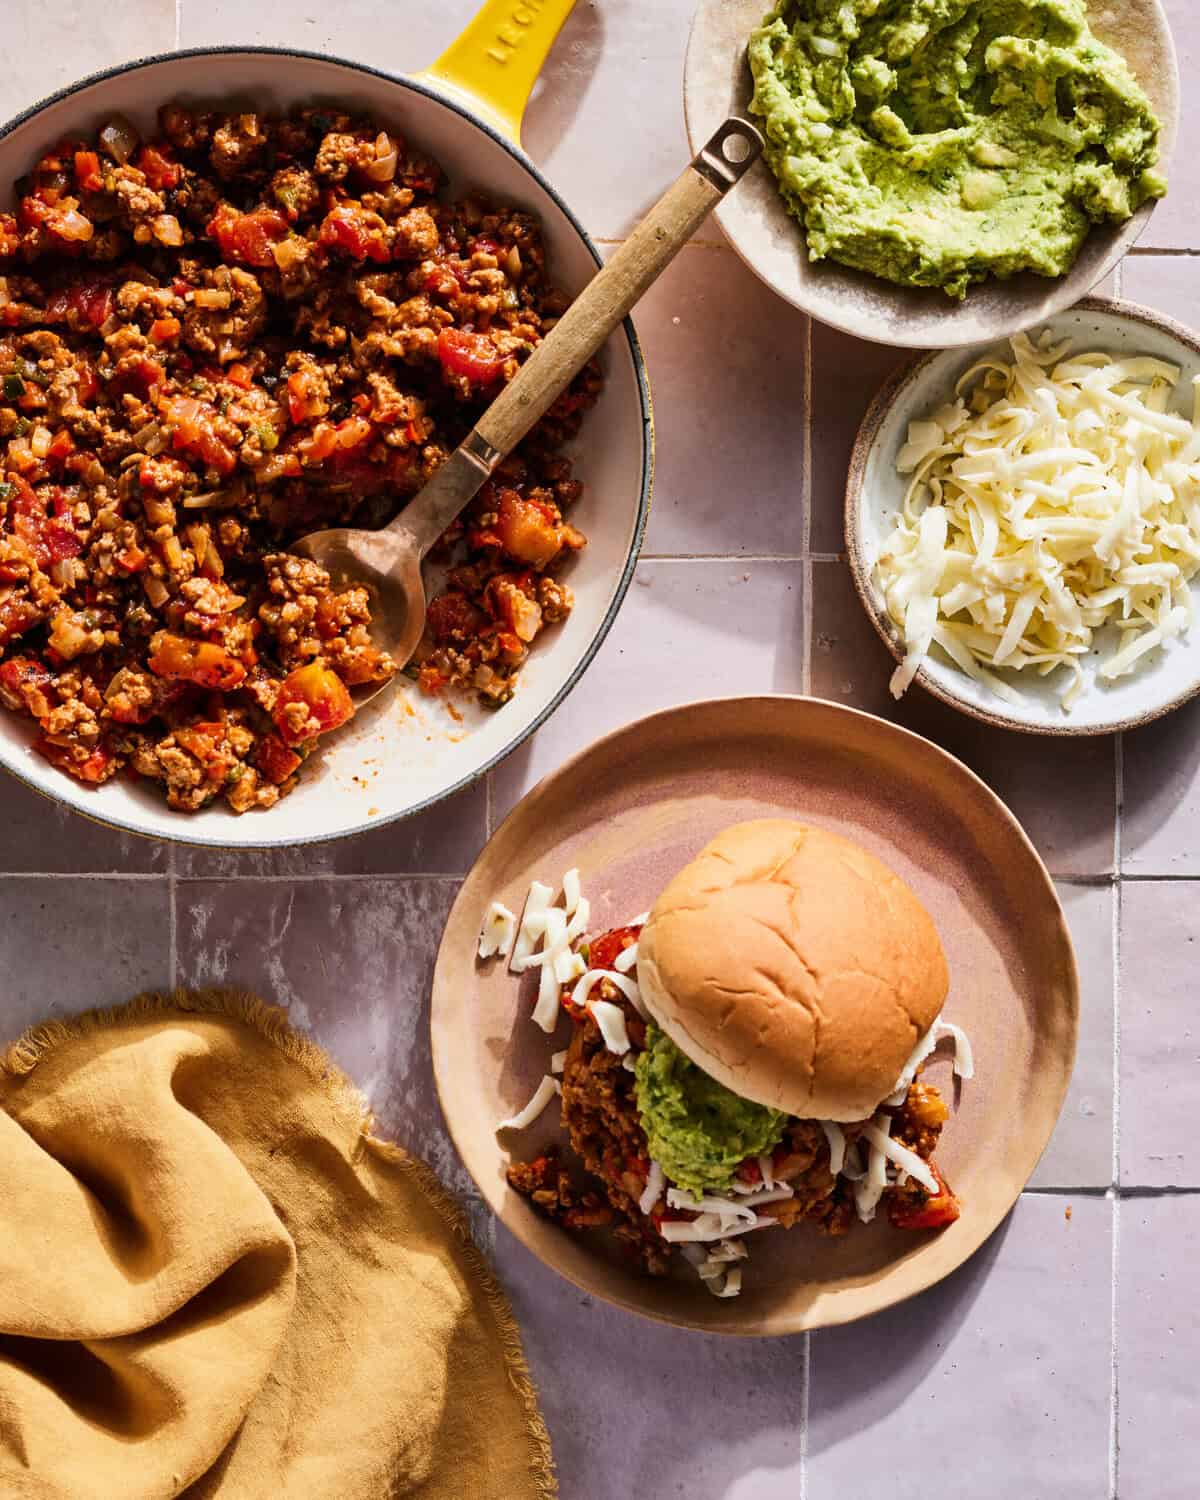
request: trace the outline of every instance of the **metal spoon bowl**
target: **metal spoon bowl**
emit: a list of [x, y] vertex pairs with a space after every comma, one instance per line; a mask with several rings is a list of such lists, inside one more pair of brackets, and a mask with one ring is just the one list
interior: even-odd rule
[[[720, 128], [579, 296], [436, 474], [387, 526], [379, 530], [342, 527], [309, 534], [290, 549], [327, 569], [334, 587], [364, 586], [371, 596], [371, 639], [402, 669], [411, 659], [424, 633], [427, 603], [421, 565], [426, 555], [502, 461], [541, 418], [721, 200], [759, 156], [764, 142], [754, 126], [732, 116]], [[386, 682], [355, 690], [356, 706], [361, 706], [387, 687]]]

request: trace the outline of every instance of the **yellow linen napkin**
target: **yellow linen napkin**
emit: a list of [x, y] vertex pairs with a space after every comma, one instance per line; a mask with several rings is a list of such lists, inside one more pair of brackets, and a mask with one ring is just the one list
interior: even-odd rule
[[510, 1310], [454, 1208], [426, 1166], [369, 1134], [369, 1116], [359, 1093], [319, 1049], [290, 1029], [283, 1011], [230, 991], [142, 997], [121, 1009], [35, 1029], [0, 1057], [0, 1490], [7, 1500], [408, 1500], [550, 1500], [556, 1493], [549, 1445]]

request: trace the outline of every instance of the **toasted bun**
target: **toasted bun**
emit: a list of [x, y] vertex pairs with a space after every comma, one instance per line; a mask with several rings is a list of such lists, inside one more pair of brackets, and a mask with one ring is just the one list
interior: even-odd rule
[[638, 943], [638, 978], [642, 996], [657, 1025], [705, 1072], [741, 1096], [799, 1117], [848, 1122], [868, 1118], [892, 1090], [918, 1039], [940, 1013], [948, 988], [948, 965], [933, 921], [910, 888], [879, 860], [852, 842], [822, 830], [786, 820], [758, 820], [727, 828], [672, 880], [655, 904]]

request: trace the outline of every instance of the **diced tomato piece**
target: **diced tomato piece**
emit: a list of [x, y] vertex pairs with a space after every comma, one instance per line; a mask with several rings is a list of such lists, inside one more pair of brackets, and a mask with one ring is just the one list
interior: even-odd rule
[[242, 389], [247, 390], [251, 389], [253, 385], [253, 374], [249, 366], [241, 362], [235, 362], [228, 367], [225, 373], [226, 380]]
[[175, 450], [187, 452], [200, 457], [206, 465], [223, 475], [232, 472], [237, 463], [236, 455], [220, 438], [213, 429], [218, 414], [213, 406], [190, 396], [177, 395], [161, 400], [160, 409], [174, 427], [173, 446]]
[[52, 463], [62, 463], [75, 449], [75, 443], [69, 430], [63, 427], [55, 433], [47, 453], [47, 460]]
[[33, 749], [61, 770], [88, 784], [98, 784], [106, 780], [115, 773], [117, 766], [113, 753], [104, 746], [99, 746], [82, 758], [76, 759], [69, 747], [54, 744], [44, 737], [40, 737], [34, 742]]
[[6, 646], [10, 641], [27, 632], [42, 621], [44, 615], [28, 598], [20, 595], [12, 595], [0, 601], [0, 647]]
[[928, 1162], [929, 1167], [938, 1184], [939, 1192], [928, 1197], [923, 1205], [919, 1206], [907, 1199], [893, 1199], [888, 1210], [890, 1221], [894, 1228], [909, 1230], [941, 1229], [956, 1221], [961, 1215], [961, 1206], [959, 1200], [946, 1184], [939, 1170], [933, 1162]]
[[148, 554], [140, 548], [130, 547], [121, 550], [116, 556], [116, 563], [121, 570], [128, 574], [134, 574], [143, 570], [148, 562]]
[[0, 664], [0, 698], [11, 708], [28, 713], [35, 718], [42, 718], [50, 712], [51, 705], [46, 691], [52, 680], [52, 675], [40, 661], [33, 657], [14, 657]]
[[155, 319], [150, 328], [150, 336], [153, 341], [160, 344], [168, 343], [179, 335], [181, 328], [180, 320], [172, 316]]
[[289, 375], [287, 384], [289, 416], [294, 424], [299, 425], [310, 419], [323, 416], [328, 408], [313, 371], [302, 368]]
[[274, 209], [260, 208], [243, 215], [227, 203], [222, 203], [207, 226], [207, 233], [218, 242], [223, 259], [261, 268], [275, 265], [272, 246], [287, 236], [289, 228], [286, 218]]
[[338, 446], [337, 430], [331, 423], [318, 422], [309, 436], [299, 443], [298, 450], [309, 464], [321, 463], [335, 452]]
[[436, 696], [445, 689], [449, 681], [447, 675], [438, 668], [432, 665], [426, 664], [419, 669], [417, 679], [420, 689], [429, 696]]
[[561, 552], [563, 544], [560, 527], [547, 517], [545, 510], [535, 502], [527, 501], [511, 488], [500, 492], [495, 530], [505, 552], [521, 563], [539, 570], [543, 569]]
[[590, 968], [612, 970], [614, 962], [620, 953], [637, 942], [641, 930], [640, 926], [631, 925], [613, 929], [590, 941], [588, 959]]
[[74, 153], [74, 167], [76, 180], [80, 188], [85, 191], [100, 191], [103, 187], [103, 179], [100, 172], [100, 163], [98, 154], [93, 151], [80, 150]]
[[7, 501], [4, 529], [28, 544], [37, 567], [44, 570], [53, 562], [80, 555], [83, 543], [75, 531], [70, 512], [70, 500], [58, 488], [39, 496], [21, 476], [12, 475], [9, 481], [17, 491]]
[[302, 764], [301, 757], [288, 747], [278, 735], [271, 734], [265, 737], [259, 742], [255, 754], [255, 765], [266, 779], [276, 785], [282, 785]]
[[389, 260], [391, 254], [386, 234], [387, 228], [385, 221], [377, 214], [356, 203], [342, 203], [334, 207], [323, 220], [318, 236], [321, 245], [342, 250], [358, 260], [370, 259], [381, 262]]
[[164, 144], [159, 146], [147, 144], [143, 146], [135, 159], [134, 165], [144, 173], [148, 185], [156, 191], [171, 190], [178, 186], [182, 174], [180, 166], [171, 159], [170, 147]]
[[[353, 716], [353, 703], [348, 690], [340, 677], [320, 662], [312, 662], [291, 672], [281, 686], [271, 715], [285, 744], [294, 745], [337, 728]], [[294, 723], [287, 711], [294, 704], [302, 704], [308, 710], [305, 722]]]
[[336, 442], [338, 449], [344, 451], [357, 447], [371, 438], [373, 431], [372, 424], [361, 416], [353, 416], [344, 419], [336, 425]]
[[741, 1182], [748, 1184], [756, 1184], [762, 1181], [762, 1172], [760, 1164], [756, 1158], [748, 1158], [740, 1164], [735, 1174]]
[[76, 366], [79, 378], [76, 389], [79, 402], [85, 406], [95, 398], [98, 390], [98, 383], [92, 367], [85, 359], [77, 357]]
[[463, 641], [476, 636], [487, 622], [487, 616], [462, 592], [451, 590], [434, 599], [428, 606], [427, 617], [428, 627], [435, 642], [441, 644], [451, 640]]
[[246, 678], [246, 667], [222, 647], [214, 643], [184, 637], [161, 630], [151, 639], [151, 651], [148, 662], [151, 671], [164, 678], [191, 682], [201, 687], [224, 692], [235, 690]]
[[495, 383], [502, 375], [505, 362], [490, 339], [483, 335], [451, 328], [441, 331], [438, 342], [438, 354], [440, 362], [447, 373], [465, 378], [472, 384], [486, 387]]

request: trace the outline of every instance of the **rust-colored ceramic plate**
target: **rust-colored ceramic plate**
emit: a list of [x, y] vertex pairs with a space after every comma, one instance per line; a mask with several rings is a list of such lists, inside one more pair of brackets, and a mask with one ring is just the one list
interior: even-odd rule
[[[1077, 1027], [1078, 981], [1071, 943], [1050, 877], [1011, 813], [965, 766], [926, 740], [874, 717], [819, 700], [781, 696], [713, 700], [653, 715], [602, 739], [539, 784], [516, 808], [481, 853], [450, 914], [435, 972], [432, 1012], [433, 1057], [440, 1097], [455, 1143], [493, 1211], [540, 1260], [598, 1298], [670, 1323], [722, 1333], [780, 1335], [862, 1317], [922, 1291], [960, 1265], [1000, 1224], [1032, 1172], [1056, 1122], [1071, 1072]], [[740, 1299], [712, 1298], [685, 1264], [668, 1280], [644, 1278], [603, 1236], [577, 1237], [538, 1216], [505, 1182], [508, 1151], [530, 1158], [561, 1133], [553, 1109], [527, 1131], [498, 1142], [493, 1127], [526, 1102], [556, 1049], [567, 1046], [569, 1022], [550, 1040], [530, 1021], [534, 977], [515, 980], [500, 963], [474, 957], [481, 921], [493, 898], [519, 910], [532, 878], [554, 884], [574, 864], [580, 868], [596, 931], [629, 919], [651, 905], [665, 881], [722, 827], [747, 818], [781, 815], [808, 820], [860, 841], [910, 883], [935, 917], [949, 958], [953, 987], [944, 1014], [968, 1029], [976, 1054], [976, 1078], [959, 1092], [937, 1159], [965, 1205], [961, 1220], [940, 1235], [902, 1233], [879, 1221], [832, 1241], [805, 1227], [754, 1236]], [[953, 1098], [949, 1061], [938, 1055], [930, 1075]]]

